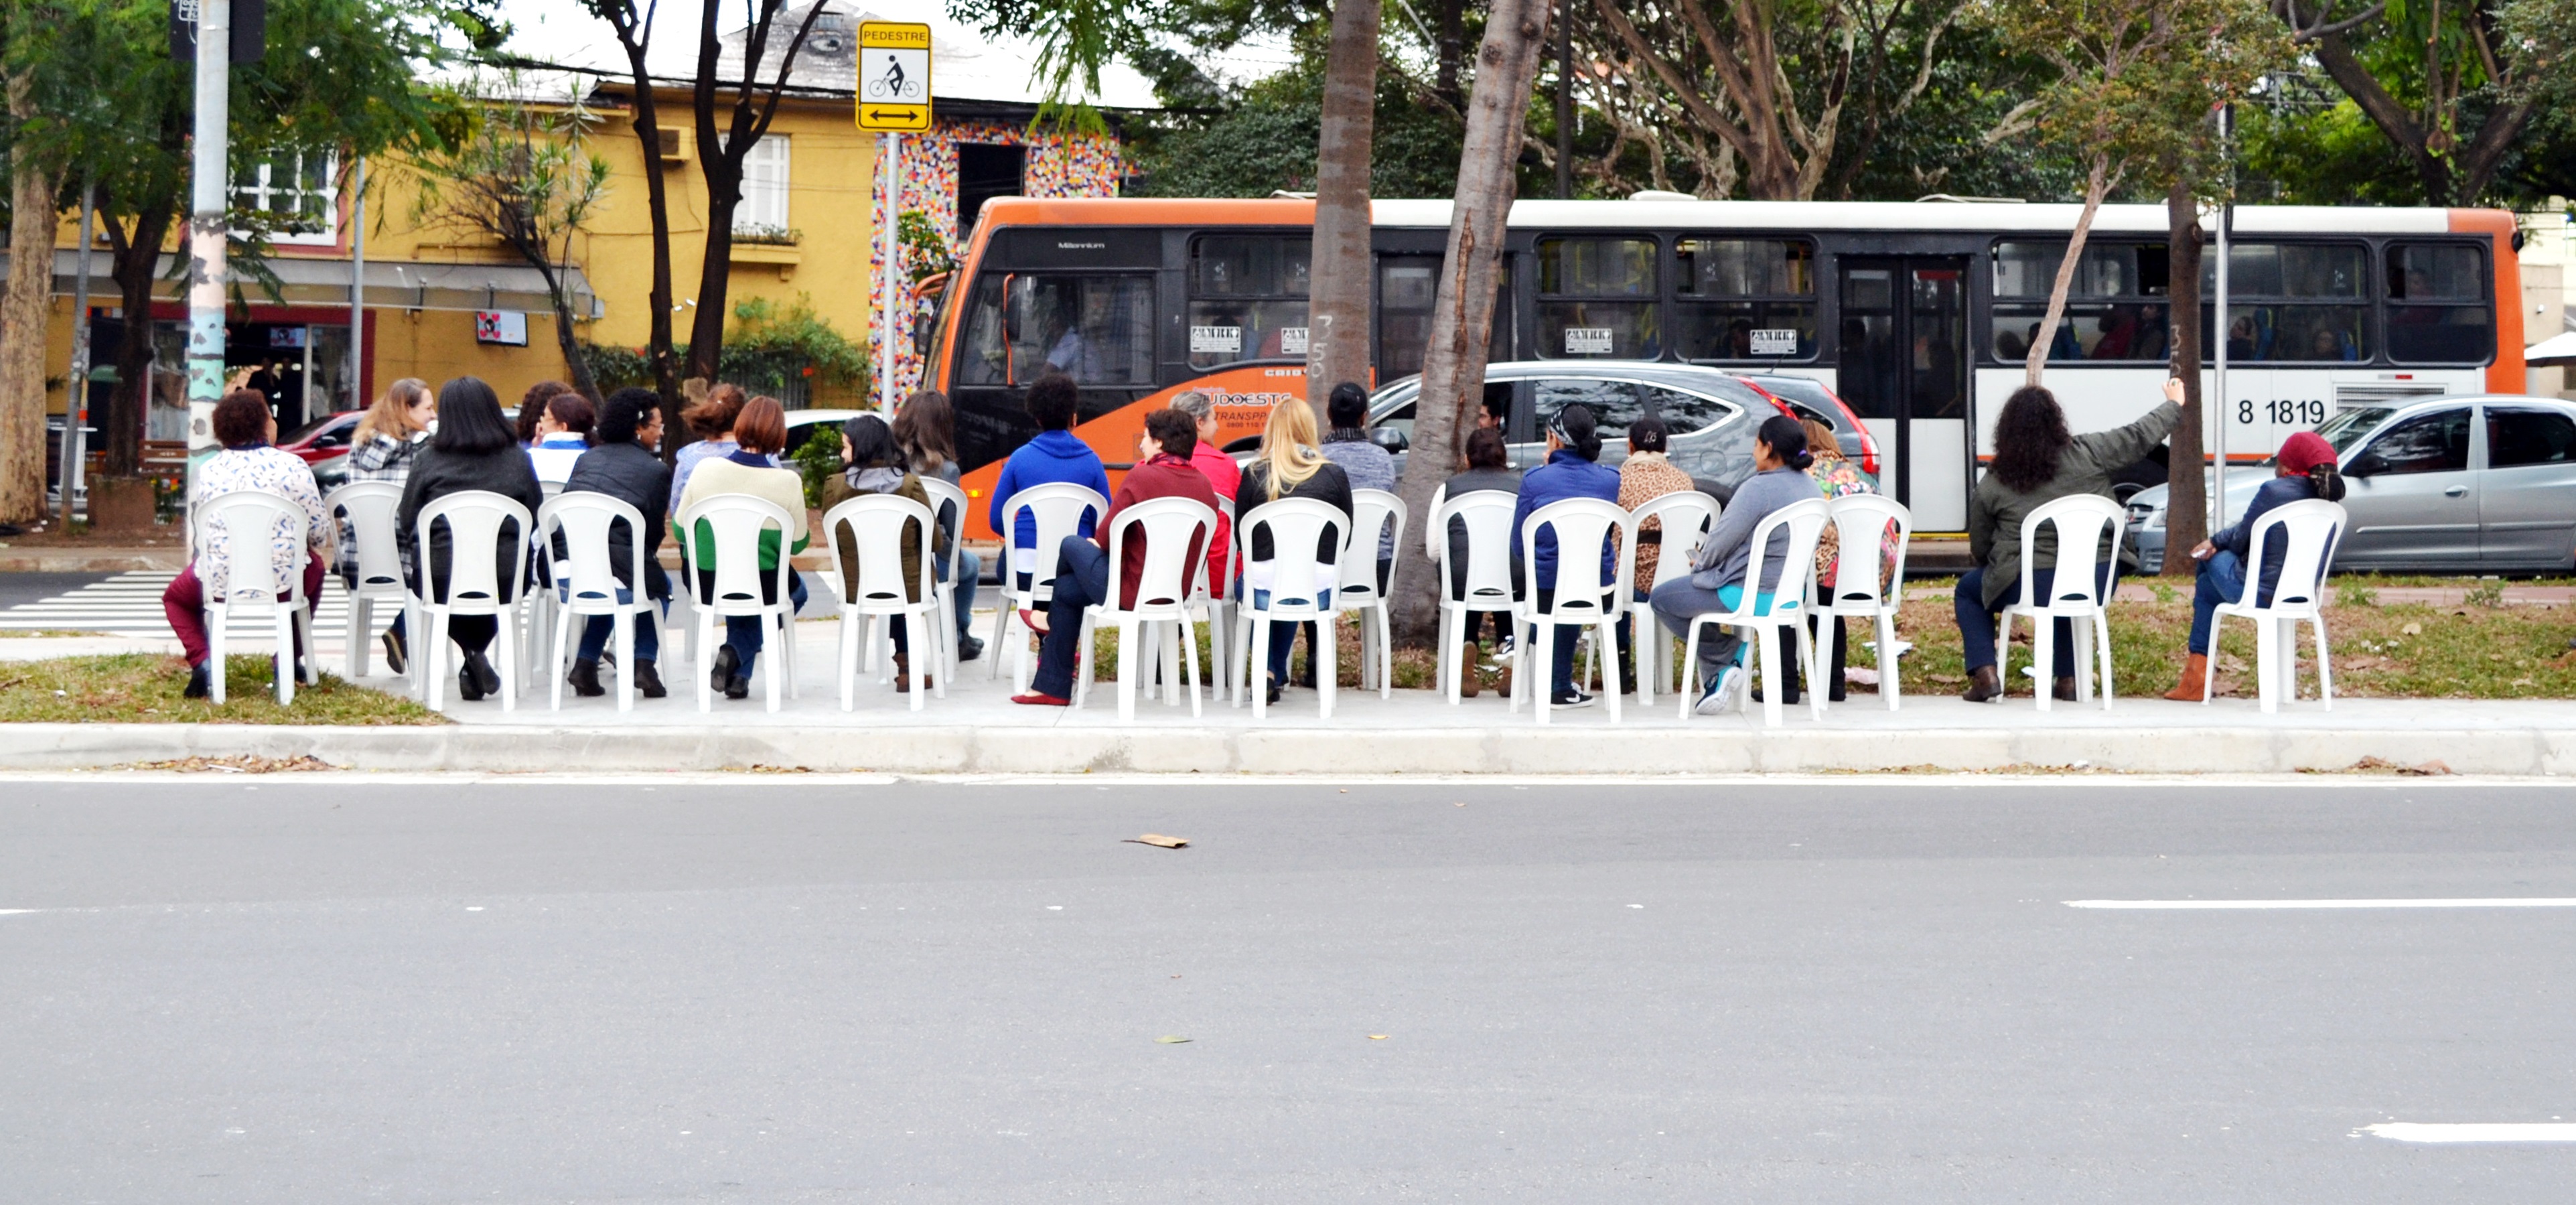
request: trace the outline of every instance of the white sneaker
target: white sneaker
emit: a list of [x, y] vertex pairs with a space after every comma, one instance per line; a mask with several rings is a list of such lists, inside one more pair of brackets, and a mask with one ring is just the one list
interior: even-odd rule
[[1745, 678], [1744, 670], [1739, 666], [1729, 666], [1715, 683], [1707, 688], [1694, 707], [1694, 714], [1708, 716], [1720, 715], [1729, 709]]

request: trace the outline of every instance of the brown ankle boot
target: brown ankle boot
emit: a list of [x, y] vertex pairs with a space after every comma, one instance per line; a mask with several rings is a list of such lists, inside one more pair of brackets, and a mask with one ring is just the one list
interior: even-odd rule
[[2056, 677], [2053, 682], [2052, 699], [2059, 701], [2074, 701], [2078, 699], [2077, 682], [2074, 676]]
[[893, 654], [893, 675], [895, 687], [898, 693], [908, 693], [911, 687], [908, 670], [908, 656], [906, 652], [898, 651]]
[[2162, 696], [2169, 700], [2184, 702], [2202, 702], [2206, 700], [2205, 685], [2207, 681], [2208, 658], [2205, 654], [2193, 653], [2188, 655], [2185, 665], [2181, 673], [2179, 684]]
[[1465, 698], [1477, 698], [1481, 689], [1479, 666], [1481, 659], [1481, 650], [1473, 641], [1464, 644], [1460, 656], [1459, 672], [1460, 678], [1460, 695]]
[[1990, 701], [2001, 697], [2004, 691], [1997, 668], [1993, 666], [1984, 666], [1973, 671], [1969, 685], [1961, 696], [1966, 702], [1979, 703]]

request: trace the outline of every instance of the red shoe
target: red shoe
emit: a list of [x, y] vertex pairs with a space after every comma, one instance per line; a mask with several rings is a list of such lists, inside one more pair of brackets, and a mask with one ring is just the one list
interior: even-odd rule
[[1022, 607], [1019, 611], [1020, 619], [1026, 628], [1041, 635], [1047, 634], [1050, 630], [1045, 613]]
[[1012, 697], [1011, 701], [1016, 704], [1042, 706], [1066, 707], [1070, 705], [1070, 699], [1032, 690]]

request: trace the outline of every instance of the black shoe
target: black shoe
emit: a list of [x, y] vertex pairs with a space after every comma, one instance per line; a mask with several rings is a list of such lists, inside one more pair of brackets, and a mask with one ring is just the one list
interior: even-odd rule
[[2052, 690], [2052, 699], [2059, 701], [2076, 701], [2078, 697], [2076, 677], [2071, 676], [2054, 678]]
[[192, 667], [188, 681], [183, 690], [183, 697], [193, 699], [209, 698], [210, 694], [210, 667], [205, 663], [200, 663]]
[[1266, 704], [1271, 705], [1276, 705], [1281, 701], [1284, 685], [1278, 678], [1270, 678], [1268, 682]]
[[1986, 702], [2003, 697], [2004, 691], [1997, 668], [1993, 666], [1984, 666], [1973, 671], [1970, 683], [1961, 696], [1966, 702], [1977, 703]]
[[1578, 688], [1569, 689], [1551, 692], [1550, 701], [1551, 705], [1558, 708], [1580, 708], [1592, 706], [1598, 701], [1597, 697]]
[[477, 698], [499, 692], [501, 688], [501, 679], [496, 669], [492, 666], [484, 652], [476, 651], [465, 655], [462, 672], [470, 673], [476, 681], [478, 689], [473, 697]]
[[387, 668], [392, 674], [401, 675], [407, 672], [408, 666], [407, 644], [401, 632], [389, 629], [382, 636]]
[[470, 665], [459, 666], [458, 675], [459, 697], [465, 701], [479, 701], [484, 698], [486, 693]]
[[640, 659], [633, 668], [633, 678], [636, 689], [642, 697], [656, 699], [666, 697], [667, 691], [659, 677], [655, 660]]
[[983, 652], [985, 645], [983, 640], [970, 636], [961, 636], [958, 645], [957, 655], [960, 662], [977, 660]]
[[578, 697], [599, 697], [608, 693], [599, 680], [600, 664], [596, 661], [575, 660], [567, 675], [567, 680]]
[[718, 648], [714, 655], [709, 675], [710, 687], [719, 692], [729, 692], [738, 662], [732, 646], [726, 645]]

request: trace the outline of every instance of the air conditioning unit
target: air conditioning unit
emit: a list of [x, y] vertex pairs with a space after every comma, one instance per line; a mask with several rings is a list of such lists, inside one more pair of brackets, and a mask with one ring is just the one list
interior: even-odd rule
[[666, 166], [684, 164], [690, 158], [688, 135], [684, 130], [667, 126], [659, 126], [656, 131], [658, 136], [657, 159]]

